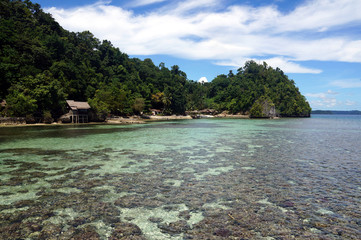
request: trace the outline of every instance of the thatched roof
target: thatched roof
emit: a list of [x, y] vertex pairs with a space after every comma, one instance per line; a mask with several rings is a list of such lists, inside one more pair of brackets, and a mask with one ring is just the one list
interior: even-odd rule
[[89, 104], [86, 102], [82, 102], [71, 100], [66, 100], [67, 103], [69, 107], [73, 110], [87, 110], [91, 108]]

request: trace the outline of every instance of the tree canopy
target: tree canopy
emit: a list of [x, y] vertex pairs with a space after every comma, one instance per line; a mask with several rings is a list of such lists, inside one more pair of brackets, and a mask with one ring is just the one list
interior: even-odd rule
[[279, 68], [274, 69], [266, 64], [265, 62], [262, 64], [258, 64], [254, 61], [247, 61], [244, 67], [238, 69], [236, 75], [231, 72], [227, 75], [221, 75], [214, 79], [209, 85], [209, 89], [207, 97], [211, 99], [214, 107], [220, 110], [227, 110], [233, 113], [243, 112], [248, 114], [255, 102], [262, 97], [270, 100], [274, 105], [279, 115], [297, 117], [310, 115], [311, 109], [305, 98], [296, 86], [294, 81], [289, 79]]
[[266, 64], [260, 65], [252, 61], [248, 62], [234, 74], [230, 71], [229, 75], [219, 75], [209, 83], [201, 84], [187, 79], [187, 74], [176, 65], [166, 69], [164, 62], [157, 66], [149, 59], [142, 60], [130, 57], [112, 45], [110, 41], [97, 39], [88, 31], [75, 33], [65, 30], [54, 20], [50, 14], [44, 12], [39, 5], [27, 0], [2, 0], [0, 4], [0, 101], [6, 98], [7, 106], [0, 114], [4, 116], [18, 116], [51, 117], [56, 118], [65, 113], [65, 99], [71, 99], [81, 101], [88, 101], [98, 116], [105, 116], [110, 114], [121, 115], [139, 114], [148, 111], [152, 108], [161, 109], [166, 114], [183, 114], [188, 110], [211, 108], [221, 111], [225, 110], [235, 113], [241, 112], [248, 113], [257, 99], [264, 95], [272, 101], [281, 116], [308, 116], [311, 110], [308, 104], [295, 85], [280, 69], [273, 69]]

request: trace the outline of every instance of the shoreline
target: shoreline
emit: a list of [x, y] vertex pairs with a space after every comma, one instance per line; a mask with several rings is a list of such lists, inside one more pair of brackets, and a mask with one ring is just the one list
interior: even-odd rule
[[193, 117], [189, 115], [181, 116], [174, 115], [168, 116], [147, 116], [143, 118], [139, 116], [134, 116], [126, 118], [122, 117], [118, 117], [106, 119], [104, 122], [92, 122], [75, 124], [73, 123], [62, 123], [56, 122], [50, 123], [28, 123], [30, 124], [24, 123], [0, 123], [0, 127], [14, 127], [37, 126], [70, 126], [87, 125], [85, 124], [93, 125], [97, 124], [122, 125], [139, 124], [143, 124], [151, 122], [179, 120], [185, 120], [200, 119], [213, 118], [217, 119], [218, 118], [241, 119], [250, 119], [250, 115], [241, 115], [221, 114], [216, 115], [198, 115]]
[[251, 115], [247, 115], [235, 114], [236, 115], [228, 114], [219, 114], [214, 116], [216, 117], [214, 118], [225, 118], [240, 119], [251, 119], [250, 116]]

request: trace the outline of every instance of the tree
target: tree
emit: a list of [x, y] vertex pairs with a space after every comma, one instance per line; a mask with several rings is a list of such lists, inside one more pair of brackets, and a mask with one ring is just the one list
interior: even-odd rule
[[136, 98], [134, 101], [132, 108], [133, 108], [133, 112], [137, 114], [142, 114], [142, 113], [144, 109], [145, 103], [143, 98]]
[[52, 117], [51, 112], [49, 111], [44, 111], [43, 116], [44, 123], [48, 123], [49, 124], [53, 122], [54, 120]]
[[158, 92], [154, 94], [152, 94], [151, 99], [151, 104], [153, 108], [158, 109], [162, 109], [166, 106], [164, 105], [169, 103], [166, 101], [164, 101], [164, 92]]
[[8, 95], [6, 99], [7, 105], [7, 112], [9, 116], [13, 116], [24, 117], [29, 114], [31, 114], [35, 112], [37, 108], [36, 100], [31, 98], [30, 96], [16, 90], [14, 90]]

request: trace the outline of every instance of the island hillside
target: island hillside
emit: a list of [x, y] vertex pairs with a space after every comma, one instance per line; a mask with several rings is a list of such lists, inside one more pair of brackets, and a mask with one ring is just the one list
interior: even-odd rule
[[0, 84], [1, 117], [25, 117], [29, 120], [40, 119], [57, 119], [66, 112], [66, 100], [87, 101], [99, 120], [110, 115], [124, 116], [151, 112], [151, 108], [162, 114], [184, 114], [188, 111], [207, 109], [213, 109], [217, 112], [227, 111], [231, 114], [250, 114], [255, 117], [267, 117], [271, 114], [286, 117], [310, 117], [311, 108], [296, 86], [294, 81], [289, 79], [280, 69], [274, 69], [265, 63], [261, 64], [250, 61], [234, 72], [230, 71], [227, 75], [219, 75], [211, 82], [202, 84], [188, 79], [186, 74], [177, 65], [167, 68], [163, 62], [157, 66], [150, 59], [141, 60], [137, 58], [131, 58], [106, 40], [101, 41], [88, 31], [80, 32], [71, 32], [64, 29], [47, 13], [42, 10], [40, 5], [28, 1], [2, 0], [0, 4]]

